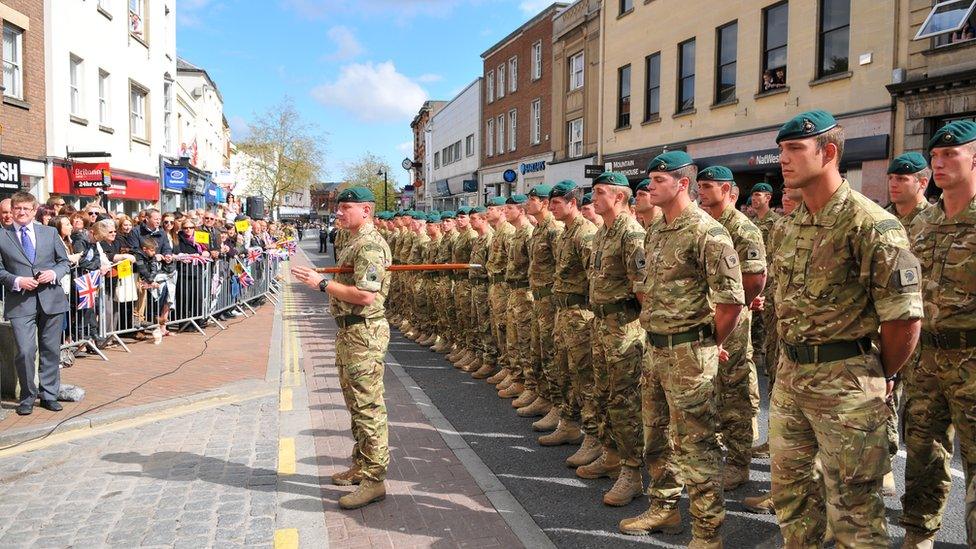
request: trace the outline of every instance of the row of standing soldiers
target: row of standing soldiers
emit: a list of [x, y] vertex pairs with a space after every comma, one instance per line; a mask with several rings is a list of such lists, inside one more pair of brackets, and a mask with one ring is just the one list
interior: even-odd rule
[[[581, 478], [616, 478], [602, 502], [621, 507], [646, 492], [651, 508], [619, 525], [624, 534], [677, 533], [684, 528], [677, 506], [682, 490], [689, 492], [694, 547], [720, 547], [725, 494], [747, 482], [758, 433], [759, 387], [753, 355], [754, 337], [770, 379], [771, 495], [743, 500], [751, 510], [775, 512], [787, 547], [815, 547], [831, 536], [840, 547], [887, 547], [889, 540], [883, 496], [898, 443], [897, 396], [904, 390], [903, 421], [908, 458], [902, 517], [908, 547], [932, 547], [949, 494], [953, 428], [959, 435], [967, 485], [967, 536], [976, 545], [976, 273], [976, 123], [954, 122], [939, 130], [928, 145], [943, 200], [930, 208], [922, 195], [931, 173], [924, 157], [913, 152], [896, 158], [889, 167], [890, 213], [856, 191], [839, 174], [845, 133], [830, 113], [810, 110], [787, 122], [777, 135], [785, 184], [783, 219], [768, 209], [772, 188], [762, 183], [752, 189], [758, 216], [752, 219], [735, 209], [734, 174], [720, 165], [699, 170], [684, 151], [666, 152], [654, 159], [634, 192], [623, 174], [608, 172], [594, 180], [592, 194], [568, 180], [456, 212], [381, 212], [376, 218], [398, 264], [471, 263], [484, 268], [397, 274], [392, 282], [390, 316], [406, 336], [447, 356], [459, 368], [496, 385], [500, 398], [511, 398], [519, 416], [543, 418], [533, 423], [542, 445], [580, 444], [566, 462]], [[642, 467], [650, 479], [645, 491]]]

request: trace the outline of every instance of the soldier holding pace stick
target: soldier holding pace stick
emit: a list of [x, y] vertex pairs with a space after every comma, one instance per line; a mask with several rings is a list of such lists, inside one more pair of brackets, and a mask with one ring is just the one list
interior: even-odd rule
[[390, 248], [370, 220], [376, 203], [373, 193], [366, 188], [354, 187], [341, 192], [338, 197], [338, 217], [350, 235], [339, 256], [338, 265], [352, 267], [353, 273], [338, 273], [334, 279], [327, 279], [308, 267], [294, 267], [291, 272], [302, 283], [329, 294], [331, 312], [340, 328], [336, 336], [336, 365], [339, 371], [340, 386], [351, 417], [354, 442], [351, 469], [332, 476], [333, 483], [339, 485], [359, 484], [357, 490], [338, 499], [343, 509], [354, 509], [385, 498], [385, 480], [389, 459], [387, 413], [384, 401], [384, 359], [391, 335], [384, 308], [390, 285], [390, 275], [385, 269], [393, 263]]

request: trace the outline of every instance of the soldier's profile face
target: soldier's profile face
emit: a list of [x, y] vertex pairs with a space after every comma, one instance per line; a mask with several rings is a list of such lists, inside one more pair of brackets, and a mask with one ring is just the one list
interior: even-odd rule
[[722, 203], [723, 199], [723, 183], [715, 181], [698, 181], [698, 194], [700, 205], [707, 208], [716, 207]]
[[526, 205], [526, 212], [530, 215], [534, 216], [540, 214], [546, 207], [546, 201], [538, 197], [532, 196], [531, 198], [530, 196]]
[[963, 185], [970, 184], [976, 176], [976, 144], [972, 143], [956, 147], [940, 147], [932, 149], [930, 163], [936, 185], [942, 189], [950, 189]]
[[921, 182], [915, 175], [907, 174], [888, 174], [887, 178], [889, 195], [890, 201], [897, 204], [898, 203], [913, 201], [921, 188]]
[[815, 138], [784, 141], [779, 144], [780, 162], [785, 187], [792, 188], [802, 188], [807, 186], [828, 169], [823, 158], [825, 150], [818, 150]]
[[596, 212], [592, 202], [580, 208], [581, 215], [592, 222], [596, 222], [600, 219]]
[[506, 218], [508, 222], [513, 223], [518, 220], [522, 213], [522, 210], [520, 206], [515, 204], [508, 204], [504, 206], [505, 210], [504, 211]]
[[554, 218], [559, 221], [563, 221], [568, 217], [571, 210], [572, 201], [562, 197], [555, 197], [550, 199], [549, 204], [549, 209], [553, 214]]
[[612, 210], [619, 193], [612, 185], [598, 185], [593, 187], [592, 204], [594, 210], [597, 215], [601, 215]]
[[751, 193], [752, 206], [768, 206], [771, 198], [771, 195], [768, 193], [759, 191]]
[[648, 180], [647, 191], [651, 204], [658, 206], [670, 203], [679, 193], [684, 188], [683, 179], [677, 179], [669, 173], [665, 172], [650, 172]]

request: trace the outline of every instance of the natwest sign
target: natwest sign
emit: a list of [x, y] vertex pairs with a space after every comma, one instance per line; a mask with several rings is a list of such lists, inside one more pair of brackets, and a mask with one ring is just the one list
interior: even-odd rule
[[111, 186], [111, 175], [109, 163], [98, 163], [94, 164], [86, 163], [73, 163], [69, 168], [69, 178], [74, 187], [78, 189], [91, 188], [107, 188]]

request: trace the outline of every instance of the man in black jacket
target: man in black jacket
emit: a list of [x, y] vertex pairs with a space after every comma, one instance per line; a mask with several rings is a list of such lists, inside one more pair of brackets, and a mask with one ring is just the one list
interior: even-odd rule
[[147, 210], [145, 222], [139, 226], [139, 233], [140, 241], [146, 238], [152, 238], [156, 240], [159, 245], [158, 253], [165, 256], [173, 253], [172, 247], [168, 238], [164, 238], [162, 230], [160, 226], [162, 218], [161, 214], [158, 209], [151, 208]]

